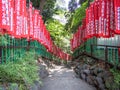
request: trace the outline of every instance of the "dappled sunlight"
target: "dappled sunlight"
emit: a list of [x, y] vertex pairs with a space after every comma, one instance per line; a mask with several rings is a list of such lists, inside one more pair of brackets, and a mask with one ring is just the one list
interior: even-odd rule
[[[50, 70], [50, 74], [59, 73], [59, 74], [63, 74], [65, 71], [66, 73], [72, 72], [72, 70], [71, 69], [64, 68], [64, 66], [56, 66], [56, 68], [55, 69], [52, 69]], [[64, 68], [64, 69], [63, 68]]]
[[53, 69], [48, 70], [50, 71], [50, 75], [44, 80], [44, 85], [41, 90], [80, 90], [81, 87], [82, 89], [83, 90], [94, 90], [96, 89], [91, 86], [87, 84], [83, 81], [77, 78], [76, 78], [75, 74], [72, 69], [65, 68], [64, 66], [55, 66], [55, 68]]

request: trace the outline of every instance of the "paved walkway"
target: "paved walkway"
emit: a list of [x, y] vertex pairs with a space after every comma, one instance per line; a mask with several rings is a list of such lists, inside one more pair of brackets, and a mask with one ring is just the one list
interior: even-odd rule
[[51, 70], [50, 69], [50, 74], [48, 78], [47, 76], [47, 78], [43, 80], [43, 84], [44, 84], [41, 89], [42, 90], [97, 90], [80, 79], [75, 77], [75, 74], [73, 70], [65, 68], [61, 66], [56, 66], [56, 68]]

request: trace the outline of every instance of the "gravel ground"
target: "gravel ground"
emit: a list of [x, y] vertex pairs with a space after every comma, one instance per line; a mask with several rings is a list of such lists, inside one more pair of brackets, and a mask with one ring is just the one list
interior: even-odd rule
[[41, 89], [42, 90], [96, 90], [95, 88], [89, 85], [85, 82], [80, 79], [75, 77], [75, 74], [73, 70], [71, 69], [64, 68], [63, 66], [55, 66], [55, 69], [50, 69], [50, 75], [46, 78], [43, 80], [43, 85]]

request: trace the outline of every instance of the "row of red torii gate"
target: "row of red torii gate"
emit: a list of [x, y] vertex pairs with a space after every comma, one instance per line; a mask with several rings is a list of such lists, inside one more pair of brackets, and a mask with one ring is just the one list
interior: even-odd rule
[[94, 0], [86, 10], [86, 15], [82, 22], [82, 25], [78, 27], [78, 29], [76, 33], [74, 34], [72, 39], [71, 40], [71, 50], [74, 51], [81, 45], [87, 41], [89, 39], [94, 37], [99, 38], [108, 38], [115, 37], [115, 35], [120, 35], [120, 0], [95, 0], [95, 2]]
[[35, 40], [42, 44], [47, 50], [47, 52], [49, 52], [54, 55], [60, 58], [61, 59], [66, 60], [70, 60], [71, 56], [68, 54], [64, 52], [58, 47], [54, 44], [50, 36], [50, 34], [48, 30], [47, 30], [43, 20], [42, 21], [42, 17], [39, 13], [41, 12], [33, 7], [31, 1], [28, 6], [29, 7], [26, 7], [26, 0], [0, 0], [0, 32], [2, 35], [7, 34], [13, 37], [18, 39], [25, 38], [29, 41], [30, 40]]

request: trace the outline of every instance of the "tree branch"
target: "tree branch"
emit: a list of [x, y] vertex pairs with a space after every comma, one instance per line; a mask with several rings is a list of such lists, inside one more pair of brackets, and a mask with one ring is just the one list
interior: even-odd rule
[[40, 0], [39, 9], [41, 14], [42, 14], [44, 6], [47, 0]]

